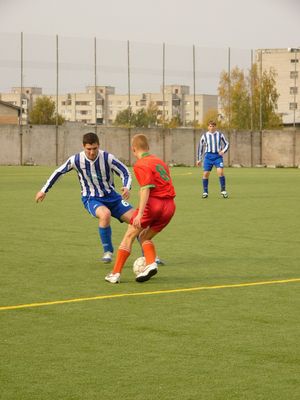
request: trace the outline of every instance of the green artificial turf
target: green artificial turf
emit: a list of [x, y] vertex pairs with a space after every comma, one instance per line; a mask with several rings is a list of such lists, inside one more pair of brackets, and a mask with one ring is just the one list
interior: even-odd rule
[[[159, 256], [167, 262], [150, 281], [140, 284], [134, 281], [132, 262], [141, 254], [137, 242], [124, 269], [120, 286], [109, 284], [103, 280], [112, 267], [101, 264], [102, 249], [99, 243], [97, 223], [82, 207], [78, 180], [74, 173], [68, 174], [51, 189], [43, 203], [37, 205], [33, 198], [53, 169], [44, 167], [0, 167], [0, 222], [1, 226], [0, 265], [0, 345], [1, 363], [0, 370], [0, 400], [105, 400], [128, 399], [229, 400], [233, 399], [260, 400], [292, 400], [300, 398], [299, 302], [299, 281], [280, 283], [285, 280], [300, 278], [299, 258], [300, 254], [300, 171], [296, 169], [225, 169], [229, 199], [221, 199], [215, 171], [211, 174], [209, 199], [202, 199], [201, 170], [196, 168], [171, 168], [176, 194], [177, 211], [173, 221], [155, 240]], [[116, 249], [127, 226], [114, 220], [112, 224], [114, 244]], [[138, 187], [134, 181], [131, 201], [136, 207]], [[278, 283], [249, 286], [242, 285], [270, 281]], [[187, 289], [213, 287], [209, 290], [183, 291]], [[55, 304], [55, 301], [73, 300], [75, 302]], [[16, 305], [26, 305], [18, 309], [4, 309]], [[48, 303], [37, 307], [33, 306], [38, 303]], [[121, 186], [116, 177], [116, 187]]]

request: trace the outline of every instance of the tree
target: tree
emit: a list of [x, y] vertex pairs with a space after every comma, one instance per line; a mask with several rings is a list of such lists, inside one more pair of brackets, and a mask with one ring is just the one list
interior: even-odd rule
[[217, 109], [209, 109], [205, 114], [203, 118], [203, 123], [199, 126], [202, 128], [206, 129], [208, 125], [209, 121], [211, 121], [212, 120], [217, 122], [219, 128], [221, 129], [223, 125], [223, 123], [221, 119], [220, 121], [220, 116]]
[[131, 108], [124, 109], [118, 113], [114, 122], [114, 125], [118, 126], [129, 127], [150, 127], [157, 124], [158, 116], [158, 111], [157, 107], [154, 103], [150, 103], [147, 109], [143, 108], [139, 109], [136, 113], [132, 113]]
[[175, 115], [177, 116], [173, 116], [170, 121], [167, 122], [166, 125], [167, 128], [172, 129], [177, 128], [182, 125], [182, 123], [179, 115]]
[[[48, 125], [52, 125], [56, 124], [55, 106], [55, 102], [50, 99], [50, 98], [46, 96], [42, 96], [37, 99], [30, 113], [29, 118], [31, 124]], [[58, 114], [58, 124], [61, 125], [65, 121], [62, 116]]]
[[276, 112], [279, 95], [276, 88], [276, 72], [272, 69], [263, 72], [262, 77], [259, 76], [257, 66], [255, 63], [250, 70], [248, 76], [245, 76], [244, 72], [237, 67], [232, 70], [229, 77], [228, 73], [223, 71], [221, 74], [219, 88], [219, 98], [225, 124], [229, 127], [236, 129], [251, 129], [251, 115], [253, 129], [260, 129], [260, 104], [262, 108], [262, 129], [278, 127], [281, 125], [281, 117]]
[[119, 112], [118, 113], [115, 119], [114, 124], [114, 125], [119, 126], [126, 127], [130, 127], [131, 112], [131, 110], [129, 107]]

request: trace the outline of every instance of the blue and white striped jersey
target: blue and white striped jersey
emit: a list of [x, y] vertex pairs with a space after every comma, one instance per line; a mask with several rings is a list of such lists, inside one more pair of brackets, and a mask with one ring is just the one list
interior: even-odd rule
[[224, 134], [218, 131], [216, 131], [213, 133], [207, 131], [207, 132], [202, 135], [199, 142], [198, 149], [198, 160], [201, 161], [203, 157], [203, 153], [217, 153], [222, 150], [226, 153], [229, 147], [229, 143]]
[[48, 191], [61, 176], [72, 170], [76, 170], [80, 183], [82, 196], [99, 197], [103, 197], [115, 191], [114, 178], [114, 172], [121, 178], [124, 187], [131, 188], [132, 178], [130, 173], [127, 167], [113, 155], [100, 149], [97, 158], [93, 161], [89, 160], [83, 151], [72, 156], [62, 165], [55, 170], [49, 178], [41, 190], [42, 192], [47, 193]]

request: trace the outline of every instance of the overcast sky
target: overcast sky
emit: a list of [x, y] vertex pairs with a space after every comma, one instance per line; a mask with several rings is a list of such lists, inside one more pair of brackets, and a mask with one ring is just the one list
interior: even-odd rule
[[[199, 46], [197, 65], [198, 91], [209, 93], [216, 93], [219, 73], [226, 68], [228, 47], [232, 49], [232, 66], [250, 62], [249, 49], [300, 47], [300, 0], [146, 0], [0, 0], [0, 91], [8, 91], [10, 86], [18, 85], [18, 80], [20, 32], [24, 32], [25, 86], [40, 85], [49, 93], [55, 89], [55, 79], [50, 77], [55, 68], [54, 34], [60, 36], [60, 61], [66, 64], [61, 64], [60, 91], [81, 90], [84, 86], [93, 82], [93, 38], [103, 42], [99, 48], [99, 56], [101, 67], [99, 84], [117, 86], [126, 93], [126, 41], [133, 43], [132, 62], [134, 77], [131, 90], [158, 90], [161, 83], [161, 54], [162, 42], [167, 44], [167, 83], [191, 84], [191, 45]], [[180, 50], [175, 46], [181, 46]]]
[[0, 0], [0, 32], [19, 32], [41, 34], [55, 34], [67, 36], [95, 36], [106, 39], [123, 40], [129, 40], [158, 43], [165, 42], [177, 44], [222, 47], [253, 48], [284, 47], [300, 46], [300, 0], [294, 0], [178, 0], [86, 0], [82, 1], [68, 0]]

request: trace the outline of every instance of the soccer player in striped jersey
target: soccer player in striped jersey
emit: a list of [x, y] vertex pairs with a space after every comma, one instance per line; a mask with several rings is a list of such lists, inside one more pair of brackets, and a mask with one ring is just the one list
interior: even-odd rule
[[136, 276], [136, 282], [143, 282], [148, 280], [157, 273], [156, 251], [152, 239], [169, 224], [175, 212], [175, 192], [168, 166], [159, 158], [149, 153], [149, 144], [146, 136], [142, 134], [136, 134], [132, 140], [132, 151], [137, 160], [134, 166], [134, 172], [137, 180], [140, 186], [139, 205], [133, 214], [130, 223], [119, 247], [113, 271], [105, 277], [105, 280], [111, 283], [119, 283], [121, 272], [126, 261], [130, 255], [132, 246], [134, 239], [138, 237], [141, 244], [146, 261], [145, 269]]
[[202, 197], [207, 199], [208, 195], [208, 191], [209, 175], [214, 165], [217, 169], [217, 172], [219, 179], [221, 190], [221, 194], [223, 198], [228, 198], [225, 181], [223, 156], [227, 151], [229, 147], [229, 143], [224, 134], [216, 130], [216, 121], [209, 121], [208, 127], [208, 131], [201, 136], [198, 147], [198, 154], [197, 165], [200, 166], [203, 159], [203, 177], [202, 181], [203, 185], [203, 193]]
[[[99, 138], [95, 133], [91, 132], [83, 135], [83, 151], [72, 156], [62, 165], [54, 171], [40, 191], [35, 196], [36, 203], [44, 200], [48, 191], [57, 181], [61, 176], [73, 170], [77, 172], [81, 189], [82, 202], [88, 212], [99, 220], [99, 225], [98, 229], [103, 248], [104, 254], [102, 260], [105, 264], [111, 262], [113, 253], [112, 234], [110, 223], [112, 216], [120, 221], [129, 223], [134, 211], [132, 207], [127, 201], [129, 198], [132, 180], [131, 174], [126, 166], [113, 155], [105, 151], [100, 149]], [[121, 195], [115, 189], [114, 174], [120, 177], [122, 181]]]

